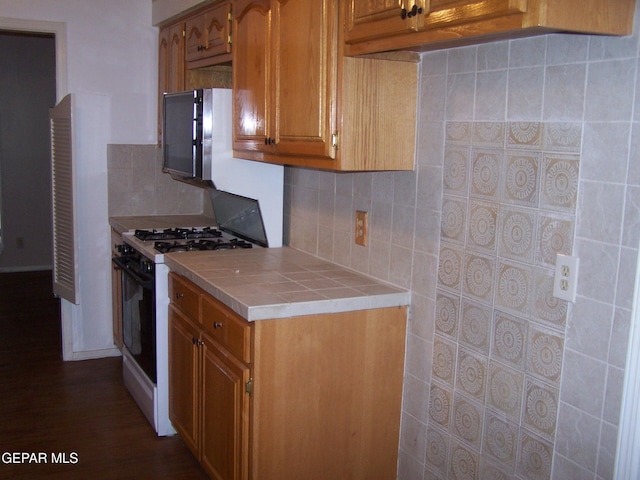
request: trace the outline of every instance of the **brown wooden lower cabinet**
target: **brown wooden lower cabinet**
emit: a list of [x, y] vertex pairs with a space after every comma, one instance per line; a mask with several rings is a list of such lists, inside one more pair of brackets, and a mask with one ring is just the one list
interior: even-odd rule
[[[112, 328], [114, 344], [121, 352], [124, 345], [122, 319], [122, 272], [116, 265], [112, 263], [112, 268], [111, 272], [112, 278]], [[118, 247], [122, 242], [122, 236], [113, 229], [111, 232], [111, 253], [114, 257], [119, 255]]]
[[199, 325], [174, 306], [170, 304], [169, 323], [169, 414], [174, 427], [211, 477], [215, 479], [248, 479], [248, 448], [249, 404], [250, 398], [246, 389], [249, 382], [249, 367], [236, 359], [220, 345], [215, 342]]
[[[183, 306], [170, 305], [169, 361], [170, 365], [170, 416], [175, 428], [212, 478], [228, 480], [371, 479], [396, 479], [406, 323], [406, 307], [397, 307], [248, 322], [184, 278], [171, 273], [169, 293]], [[186, 297], [197, 305], [184, 305]]]
[[200, 339], [200, 329], [171, 304], [169, 314], [169, 346], [170, 364], [169, 373], [170, 389], [169, 394], [170, 418], [174, 427], [194, 454], [199, 457], [200, 415], [200, 401], [201, 393], [199, 377], [200, 369], [200, 354], [194, 339]]

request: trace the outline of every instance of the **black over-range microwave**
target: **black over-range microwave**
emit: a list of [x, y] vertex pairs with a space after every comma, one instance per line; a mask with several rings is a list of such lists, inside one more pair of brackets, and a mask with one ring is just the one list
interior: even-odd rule
[[216, 89], [200, 89], [163, 95], [163, 171], [172, 175], [175, 179], [213, 187], [212, 169], [213, 155], [231, 154], [231, 89], [214, 88]]

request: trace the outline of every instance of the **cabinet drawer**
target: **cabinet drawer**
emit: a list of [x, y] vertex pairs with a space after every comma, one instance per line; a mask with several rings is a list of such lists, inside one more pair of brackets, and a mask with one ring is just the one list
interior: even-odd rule
[[199, 321], [200, 317], [200, 298], [202, 293], [198, 287], [186, 282], [174, 274], [170, 274], [169, 279], [169, 293], [170, 301], [194, 321]]
[[245, 320], [241, 318], [234, 312], [219, 302], [206, 296], [203, 296], [202, 303], [202, 314], [201, 319], [203, 327], [212, 338], [226, 348], [239, 359], [247, 364], [251, 361], [250, 343], [251, 325]]

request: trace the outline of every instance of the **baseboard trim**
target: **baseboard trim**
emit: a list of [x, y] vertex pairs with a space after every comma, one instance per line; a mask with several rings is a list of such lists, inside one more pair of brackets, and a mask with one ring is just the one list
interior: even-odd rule
[[116, 357], [122, 355], [119, 349], [114, 346], [113, 348], [107, 349], [94, 350], [74, 352], [71, 353], [70, 357], [65, 359], [65, 361], [78, 361], [110, 357]]
[[5, 267], [0, 267], [0, 273], [12, 273], [22, 272], [45, 271], [53, 271], [53, 265], [37, 265], [35, 266], [27, 266]]

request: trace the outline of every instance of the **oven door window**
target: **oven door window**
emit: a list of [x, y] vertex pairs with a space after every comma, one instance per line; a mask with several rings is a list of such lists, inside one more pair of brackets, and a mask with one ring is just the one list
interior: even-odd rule
[[156, 384], [155, 315], [155, 304], [153, 286], [142, 284], [133, 276], [123, 269], [122, 274], [122, 305], [123, 339], [126, 348], [150, 379]]

